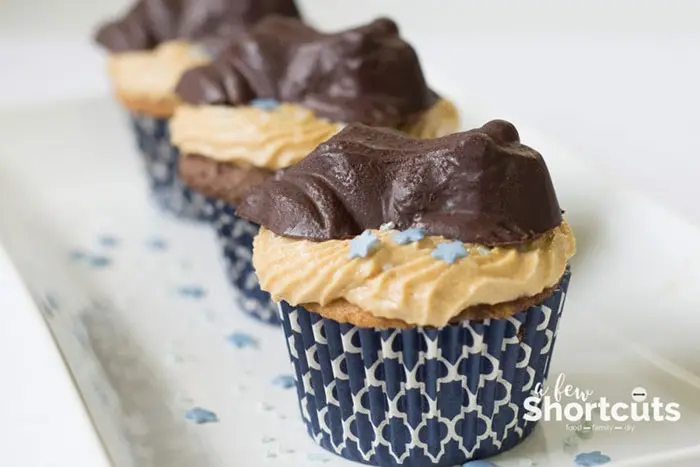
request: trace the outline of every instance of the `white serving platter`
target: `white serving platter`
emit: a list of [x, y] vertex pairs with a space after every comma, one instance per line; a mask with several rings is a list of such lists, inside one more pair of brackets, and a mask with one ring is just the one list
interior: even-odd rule
[[[21, 109], [0, 114], [0, 242], [16, 265], [59, 346], [110, 458], [117, 467], [272, 466], [354, 465], [313, 445], [301, 423], [295, 393], [279, 384], [278, 377], [291, 374], [282, 331], [252, 321], [237, 311], [222, 271], [215, 236], [207, 226], [187, 223], [163, 215], [149, 201], [147, 187], [123, 112], [107, 98]], [[696, 465], [700, 460], [700, 350], [698, 340], [700, 297], [695, 288], [700, 281], [700, 231], [653, 201], [627, 189], [513, 118], [524, 142], [540, 150], [548, 162], [563, 209], [578, 238], [579, 252], [573, 262], [573, 278], [550, 373], [550, 380], [564, 372], [567, 382], [613, 401], [630, 402], [632, 389], [643, 386], [649, 395], [680, 404], [681, 418], [678, 422], [637, 422], [633, 432], [604, 428], [578, 435], [566, 429], [566, 422], [543, 422], [522, 446], [491, 460], [500, 466], [569, 466], [578, 453], [601, 451], [619, 466]], [[465, 128], [503, 115], [491, 115], [452, 93], [464, 111]], [[185, 419], [184, 412], [195, 405], [217, 412], [219, 423], [197, 425]], [[253, 345], [236, 346], [226, 338], [235, 332], [253, 338]]]
[[108, 467], [108, 459], [90, 420], [86, 409], [46, 325], [33, 300], [4, 250], [0, 247], [0, 309], [3, 313], [3, 325], [0, 329], [0, 367], [3, 375], [0, 386], [0, 465], [41, 467], [55, 465], [61, 459], [69, 460], [74, 467]]

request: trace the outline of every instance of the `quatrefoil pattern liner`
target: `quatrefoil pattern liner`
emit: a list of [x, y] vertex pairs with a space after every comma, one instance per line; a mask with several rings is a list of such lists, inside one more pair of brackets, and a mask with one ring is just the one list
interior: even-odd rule
[[229, 43], [267, 15], [300, 16], [293, 0], [271, 0], [263, 2], [255, 0], [138, 0], [123, 15], [101, 25], [95, 34], [95, 41], [109, 52], [108, 70], [117, 100], [128, 111], [139, 149], [145, 160], [147, 172], [154, 197], [165, 209], [179, 216], [198, 219], [205, 218], [201, 196], [196, 196], [179, 181], [177, 171], [178, 152], [170, 144], [168, 128], [170, 118], [181, 101], [174, 92], [181, 75], [190, 69], [209, 63]]
[[170, 142], [168, 134], [168, 120], [137, 114], [131, 116], [132, 126], [136, 135], [137, 146], [146, 169], [150, 191], [155, 202], [164, 211], [175, 215], [180, 218], [202, 221], [211, 219], [213, 212], [213, 207], [210, 201], [203, 195], [192, 190], [181, 181], [177, 174], [179, 152]]
[[299, 398], [301, 417], [310, 436], [325, 449], [350, 460], [372, 465], [414, 467], [437, 466], [453, 467], [466, 461], [489, 457], [514, 447], [531, 433], [536, 424], [524, 419], [524, 402], [534, 388], [546, 380], [569, 282], [568, 270], [553, 294], [541, 304], [502, 319], [488, 319], [481, 321], [464, 321], [439, 328], [379, 329], [363, 328], [325, 318], [300, 306], [292, 306], [283, 301], [279, 305]]
[[229, 281], [233, 286], [234, 299], [240, 310], [256, 320], [272, 325], [279, 326], [281, 322], [276, 304], [271, 298], [268, 292], [262, 290], [256, 276], [252, 262], [252, 254], [254, 237], [259, 231], [259, 225], [250, 222], [237, 216], [233, 207], [225, 202], [220, 200], [207, 199], [207, 212], [211, 212], [211, 222], [215, 230], [220, 244], [225, 272]]

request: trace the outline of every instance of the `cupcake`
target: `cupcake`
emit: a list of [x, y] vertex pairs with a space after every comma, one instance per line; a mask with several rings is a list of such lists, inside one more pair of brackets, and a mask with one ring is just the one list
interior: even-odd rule
[[123, 16], [100, 27], [95, 36], [96, 41], [109, 51], [108, 68], [117, 99], [129, 112], [139, 148], [144, 157], [152, 191], [158, 203], [166, 209], [184, 217], [198, 218], [203, 216], [204, 199], [186, 188], [176, 177], [178, 152], [169, 144], [168, 121], [180, 101], [174, 91], [182, 74], [187, 70], [210, 62], [213, 56], [222, 50], [225, 44], [267, 15], [274, 14], [298, 17], [299, 13], [293, 0], [140, 0]]
[[389, 19], [380, 19], [363, 26], [333, 34], [321, 33], [292, 18], [270, 17], [262, 21], [233, 44], [211, 64], [186, 72], [175, 90], [184, 103], [177, 110], [172, 121], [172, 141], [182, 154], [179, 163], [180, 178], [194, 191], [214, 201], [214, 221], [222, 243], [230, 279], [238, 291], [237, 297], [244, 312], [267, 322], [280, 324], [276, 306], [259, 287], [251, 263], [252, 240], [259, 226], [236, 217], [235, 209], [246, 190], [270, 178], [303, 159], [306, 155], [351, 122], [393, 128], [424, 138], [442, 136], [458, 129], [458, 117], [455, 106], [428, 88], [415, 50], [400, 37], [397, 26]]
[[277, 177], [250, 189], [240, 204], [238, 215], [262, 226], [254, 241], [253, 262], [262, 287], [278, 301], [299, 397], [302, 419], [310, 436], [324, 448], [348, 459], [378, 466], [453, 466], [509, 450], [532, 432], [535, 423], [525, 419], [524, 401], [547, 376], [569, 280], [568, 261], [575, 252], [575, 239], [561, 212], [546, 164], [538, 152], [520, 143], [517, 129], [506, 121], [492, 121], [480, 128], [432, 140], [420, 140], [396, 131], [352, 124]]

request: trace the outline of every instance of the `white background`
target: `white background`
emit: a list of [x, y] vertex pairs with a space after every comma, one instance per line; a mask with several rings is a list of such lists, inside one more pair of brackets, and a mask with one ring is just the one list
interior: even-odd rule
[[[700, 191], [697, 179], [700, 174], [700, 143], [697, 136], [700, 120], [696, 114], [700, 103], [700, 31], [698, 7], [694, 1], [564, 1], [378, 0], [301, 0], [306, 15], [322, 28], [330, 30], [368, 20], [382, 13], [398, 20], [405, 35], [422, 51], [435, 42], [445, 43], [440, 52], [424, 58], [426, 63], [438, 62], [463, 84], [463, 95], [470, 96], [479, 107], [492, 109], [494, 117], [526, 122], [623, 182], [645, 192], [700, 223]], [[6, 377], [20, 384], [0, 386], [0, 450], [15, 460], [9, 466], [95, 466], [93, 449], [77, 447], [94, 442], [83, 421], [72, 418], [78, 404], [58, 371], [60, 361], [51, 351], [49, 337], [40, 320], [17, 314], [28, 311], [18, 297], [3, 296], [0, 302], [11, 319], [0, 328], [0, 364]], [[0, 106], [13, 106], [108, 93], [101, 55], [87, 39], [95, 23], [107, 14], [119, 11], [128, 3], [122, 0], [74, 1], [1, 0], [0, 11]], [[18, 347], [17, 341], [44, 343]], [[11, 453], [22, 453], [22, 460]]]

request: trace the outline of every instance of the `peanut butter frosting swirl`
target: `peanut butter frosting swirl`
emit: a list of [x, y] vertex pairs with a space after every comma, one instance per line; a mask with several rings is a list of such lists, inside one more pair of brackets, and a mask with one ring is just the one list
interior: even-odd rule
[[273, 170], [277, 170], [291, 165], [299, 161], [317, 146], [341, 130], [344, 125], [317, 118], [312, 111], [295, 105], [283, 104], [273, 110], [265, 110], [250, 106], [231, 107], [217, 106], [206, 106], [202, 107], [184, 106], [179, 108], [171, 122], [171, 141], [184, 154], [197, 154], [222, 162], [234, 162], [238, 164], [248, 164]]
[[338, 300], [344, 300], [380, 318], [397, 319], [413, 325], [438, 327], [445, 325], [464, 310], [475, 305], [493, 305], [535, 295], [558, 283], [576, 249], [574, 237], [565, 219], [561, 224], [535, 240], [521, 245], [490, 248], [474, 244], [463, 244], [469, 255], [451, 264], [433, 257], [432, 252], [448, 239], [438, 236], [429, 236], [401, 246], [393, 239], [397, 232], [388, 230], [372, 230], [379, 244], [369, 256], [350, 258], [350, 240], [330, 240], [321, 242], [283, 237], [263, 228], [255, 239], [253, 261], [262, 288], [270, 293], [275, 300], [284, 300], [293, 305], [316, 304], [323, 306]]
[[[295, 104], [284, 103], [273, 109], [267, 110], [252, 106], [195, 106], [183, 105], [178, 108], [170, 124], [172, 142], [185, 155], [195, 154], [221, 162], [250, 165], [275, 171], [292, 165], [303, 159], [319, 145], [340, 131], [346, 125], [318, 117], [310, 110]], [[405, 130], [416, 137], [431, 138], [451, 133], [458, 128], [458, 116], [456, 108], [448, 101], [442, 99]]]
[[138, 51], [126, 52], [110, 56], [108, 62], [109, 73], [117, 93], [123, 100], [130, 102], [142, 102], [146, 105], [153, 102], [164, 101], [171, 101], [171, 109], [177, 100], [174, 90], [182, 74], [190, 69], [210, 62], [210, 57], [202, 48], [183, 41], [170, 41], [162, 44], [151, 51]]

